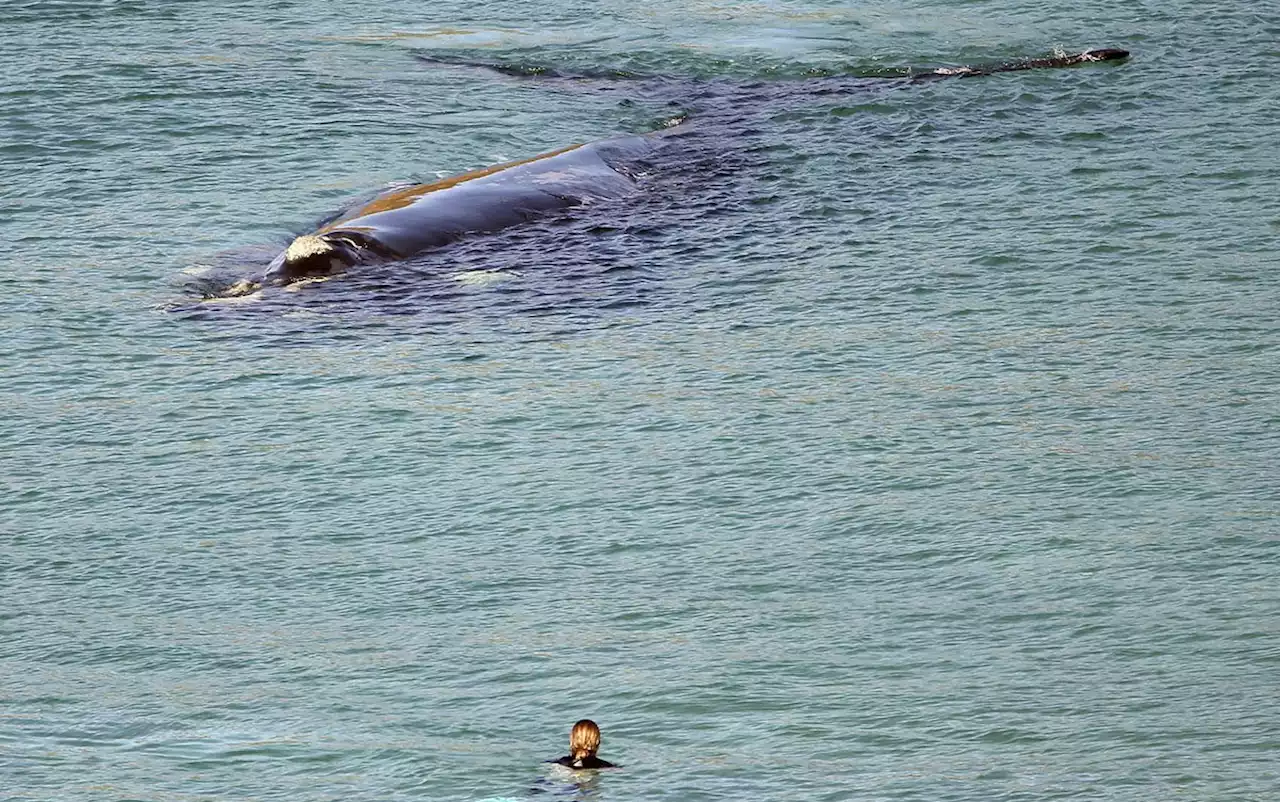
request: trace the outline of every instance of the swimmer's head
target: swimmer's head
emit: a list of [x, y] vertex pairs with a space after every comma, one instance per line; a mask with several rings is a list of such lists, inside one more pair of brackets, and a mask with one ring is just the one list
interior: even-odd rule
[[600, 746], [601, 736], [599, 728], [594, 721], [587, 719], [579, 720], [573, 727], [570, 736], [570, 754], [575, 760], [595, 755]]

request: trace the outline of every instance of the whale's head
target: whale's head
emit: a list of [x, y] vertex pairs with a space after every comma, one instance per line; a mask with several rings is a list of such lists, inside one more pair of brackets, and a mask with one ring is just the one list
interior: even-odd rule
[[360, 257], [360, 248], [345, 237], [307, 234], [296, 238], [285, 251], [275, 258], [267, 268], [263, 283], [269, 285], [286, 285], [306, 278], [328, 276], [342, 271], [356, 264]]

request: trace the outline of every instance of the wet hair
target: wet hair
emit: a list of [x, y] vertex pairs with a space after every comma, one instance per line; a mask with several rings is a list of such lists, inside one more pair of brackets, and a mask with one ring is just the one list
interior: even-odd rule
[[601, 737], [599, 728], [593, 720], [583, 719], [574, 724], [570, 734], [570, 756], [576, 760], [590, 756], [594, 756], [600, 745]]

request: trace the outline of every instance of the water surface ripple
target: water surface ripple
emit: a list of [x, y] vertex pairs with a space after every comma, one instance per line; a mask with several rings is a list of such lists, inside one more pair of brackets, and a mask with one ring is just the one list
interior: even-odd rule
[[[0, 786], [4, 800], [480, 800], [485, 798], [871, 800], [1271, 800], [1280, 788], [1280, 602], [1277, 537], [1280, 394], [1277, 22], [1264, 3], [1082, 3], [1067, 9], [1025, 3], [573, 3], [66, 2], [10, 0], [0, 24], [10, 55], [0, 97], [0, 220], [6, 244], [0, 381]], [[694, 111], [681, 147], [646, 167], [638, 196], [250, 303], [202, 303], [187, 268], [251, 271], [293, 234], [364, 193], [656, 125], [678, 111]], [[885, 78], [897, 69], [1040, 55], [1057, 48], [1128, 47], [1131, 63], [915, 85]], [[414, 53], [671, 76], [668, 82], [551, 82], [422, 63]], [[605, 756], [626, 766], [577, 786], [543, 769], [581, 715], [602, 722]], [[836, 92], [806, 91], [806, 74], [848, 74]]]

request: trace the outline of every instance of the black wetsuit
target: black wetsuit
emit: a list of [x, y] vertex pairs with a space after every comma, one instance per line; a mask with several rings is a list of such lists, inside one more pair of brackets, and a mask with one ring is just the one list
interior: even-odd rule
[[595, 769], [614, 768], [619, 766], [596, 757], [593, 755], [589, 755], [581, 758], [575, 758], [571, 756], [565, 756], [550, 762], [573, 769]]

